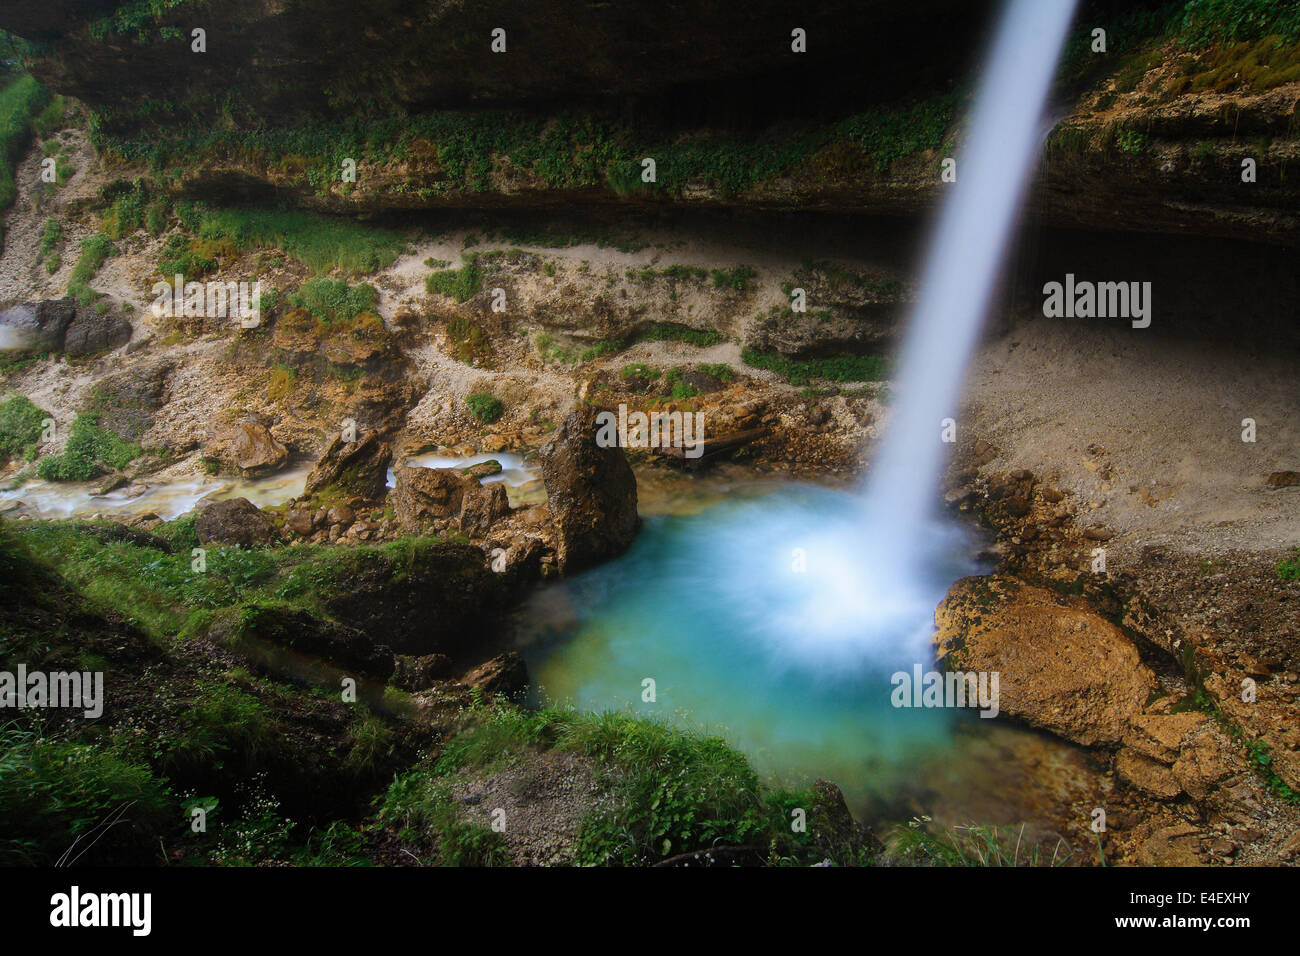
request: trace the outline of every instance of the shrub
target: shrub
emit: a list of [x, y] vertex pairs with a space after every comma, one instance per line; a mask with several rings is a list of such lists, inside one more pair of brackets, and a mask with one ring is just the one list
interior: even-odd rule
[[46, 481], [87, 481], [109, 470], [120, 470], [141, 454], [140, 446], [126, 442], [114, 433], [98, 426], [98, 416], [82, 414], [74, 421], [65, 450], [61, 455], [44, 458], [37, 465], [37, 476]]
[[477, 393], [467, 396], [467, 405], [476, 420], [485, 425], [493, 424], [501, 418], [504, 413], [504, 406], [500, 399], [489, 393]]
[[305, 309], [317, 318], [327, 322], [350, 321], [363, 312], [373, 313], [378, 303], [378, 292], [372, 285], [365, 283], [352, 286], [345, 280], [333, 280], [322, 278], [308, 279], [297, 292], [288, 296], [288, 300], [293, 307]]
[[42, 433], [42, 422], [51, 416], [24, 396], [16, 395], [0, 404], [0, 460], [21, 456], [26, 457], [39, 441]]

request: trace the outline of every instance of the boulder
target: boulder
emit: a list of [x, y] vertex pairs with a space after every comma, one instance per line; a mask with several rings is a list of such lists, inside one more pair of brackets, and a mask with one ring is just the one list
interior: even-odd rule
[[274, 526], [268, 517], [246, 498], [234, 498], [209, 503], [202, 508], [195, 522], [195, 533], [200, 543], [235, 544], [247, 547], [255, 547], [269, 544], [278, 537]]
[[266, 426], [254, 421], [240, 421], [218, 426], [213, 435], [205, 444], [202, 452], [203, 457], [215, 460], [233, 469], [237, 469], [246, 477], [257, 477], [271, 473], [283, 467], [289, 459], [289, 450], [274, 437]]
[[600, 448], [596, 442], [596, 410], [588, 407], [575, 411], [558, 427], [554, 436], [541, 453], [543, 476], [551, 516], [557, 532], [557, 559], [562, 570], [575, 571], [620, 554], [630, 546], [639, 528], [636, 479], [621, 447]]
[[1033, 725], [1085, 746], [1118, 744], [1157, 686], [1155, 675], [1141, 662], [1137, 649], [1118, 627], [1079, 602], [1071, 602], [1046, 589], [1030, 586], [1003, 575], [963, 578], [954, 584], [935, 613], [937, 631], [934, 637], [939, 661], [950, 671], [999, 673], [999, 710]]
[[518, 697], [526, 690], [529, 680], [525, 664], [521, 656], [515, 651], [509, 651], [495, 657], [472, 669], [463, 676], [459, 682], [480, 691], [488, 697], [499, 694], [512, 698]]
[[367, 501], [379, 501], [386, 493], [388, 467], [392, 454], [390, 445], [380, 440], [376, 432], [368, 432], [353, 442], [345, 442], [342, 436], [336, 437], [309, 474], [304, 489], [304, 496], [309, 497], [328, 487], [334, 487], [350, 495], [358, 496]]
[[463, 533], [480, 538], [487, 534], [495, 521], [510, 513], [509, 504], [504, 484], [480, 485], [478, 478], [455, 469], [431, 469], [415, 467], [397, 468], [391, 499], [396, 519], [405, 532], [412, 534], [424, 533], [432, 522], [442, 519], [455, 519]]
[[437, 682], [450, 676], [452, 665], [451, 659], [446, 654], [432, 653], [418, 656], [408, 655], [398, 655], [392, 682], [397, 687], [412, 692], [419, 692], [433, 687]]
[[79, 309], [65, 332], [63, 350], [67, 356], [75, 358], [88, 356], [114, 349], [129, 341], [133, 331], [132, 324], [119, 313], [111, 311], [100, 313], [92, 309]]
[[19, 304], [0, 312], [0, 350], [11, 349], [26, 353], [59, 352], [63, 351], [65, 335], [77, 311], [76, 301], [70, 297], [61, 299]]

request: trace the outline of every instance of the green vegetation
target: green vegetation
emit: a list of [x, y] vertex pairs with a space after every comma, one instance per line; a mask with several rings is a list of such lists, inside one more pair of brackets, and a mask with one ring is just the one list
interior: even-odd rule
[[40, 247], [40, 256], [45, 262], [47, 270], [51, 275], [57, 271], [61, 263], [61, 259], [58, 250], [62, 243], [64, 236], [61, 222], [56, 219], [48, 219], [43, 229]]
[[159, 265], [159, 273], [169, 279], [178, 273], [188, 280], [196, 280], [217, 270], [218, 264], [216, 259], [204, 254], [205, 246], [181, 233], [176, 233], [169, 237], [162, 250]]
[[[771, 790], [761, 785], [745, 758], [717, 737], [619, 713], [583, 714], [564, 709], [526, 711], [503, 705], [485, 704], [476, 708], [476, 725], [449, 741], [432, 771], [415, 771], [398, 778], [380, 803], [376, 819], [396, 831], [399, 842], [448, 866], [454, 861], [496, 864], [506, 862], [505, 849], [482, 824], [469, 823], [454, 814], [451, 790], [458, 771], [499, 771], [539, 751], [559, 748], [591, 759], [612, 797], [583, 819], [578, 842], [579, 865], [645, 865], [680, 854], [721, 846], [743, 846], [771, 864], [808, 863], [829, 856], [840, 865], [870, 863], [870, 854], [861, 844], [818, 844], [814, 793]], [[794, 832], [789, 822], [795, 806], [810, 813], [809, 832]]]
[[706, 363], [699, 366], [699, 371], [715, 378], [722, 382], [727, 383], [731, 382], [734, 378], [734, 371], [730, 365], [725, 363]]
[[459, 302], [465, 302], [480, 291], [483, 279], [482, 271], [478, 263], [478, 254], [469, 253], [462, 256], [463, 264], [459, 269], [445, 269], [432, 272], [425, 280], [426, 290], [432, 294], [438, 294], [454, 298]]
[[741, 265], [726, 269], [712, 269], [711, 274], [714, 287], [729, 289], [742, 292], [752, 291], [755, 287], [753, 280], [757, 273], [753, 268], [745, 265]]
[[0, 404], [0, 461], [18, 457], [31, 461], [43, 430], [42, 422], [49, 418], [49, 414], [36, 406], [23, 395], [14, 395]]
[[98, 415], [82, 413], [73, 423], [64, 452], [60, 455], [43, 458], [37, 465], [37, 476], [46, 481], [87, 481], [112, 470], [120, 470], [141, 454], [140, 446], [127, 442], [98, 424]]
[[81, 305], [89, 305], [102, 295], [90, 288], [89, 282], [103, 265], [107, 258], [114, 254], [115, 248], [109, 237], [99, 232], [83, 240], [80, 247], [81, 253], [69, 279], [67, 290]]
[[458, 360], [477, 367], [484, 367], [489, 363], [492, 355], [491, 342], [483, 330], [474, 319], [458, 314], [450, 320], [447, 327], [448, 338], [452, 346], [452, 353]]
[[466, 403], [475, 419], [482, 424], [489, 425], [498, 421], [504, 413], [504, 406], [500, 399], [489, 393], [477, 393], [467, 396]]
[[752, 367], [775, 372], [785, 378], [793, 385], [806, 385], [813, 379], [824, 379], [843, 382], [866, 382], [883, 380], [887, 374], [887, 364], [881, 356], [855, 356], [849, 355], [827, 358], [796, 360], [774, 353], [762, 353], [747, 346], [742, 352], [742, 361]]
[[1283, 582], [1300, 580], [1300, 548], [1293, 549], [1290, 557], [1282, 559], [1277, 566], [1276, 570], [1278, 581]]
[[297, 293], [290, 294], [287, 299], [291, 306], [306, 310], [319, 320], [328, 323], [349, 323], [362, 313], [374, 313], [378, 303], [378, 292], [373, 286], [363, 283], [353, 286], [343, 279], [312, 278], [304, 282]]
[[163, 831], [175, 817], [166, 784], [153, 775], [148, 766], [126, 760], [113, 750], [44, 738], [10, 723], [0, 726], [0, 818], [5, 821], [4, 839], [0, 839], [0, 865], [49, 866], [57, 865], [64, 850], [72, 851], [92, 832], [108, 844], [101, 851], [125, 850], [126, 842], [111, 823], [125, 819], [124, 808], [128, 808], [132, 825]]
[[1042, 847], [1024, 844], [1024, 828], [983, 826], [958, 826], [938, 835], [931, 833], [926, 825], [931, 822], [929, 817], [915, 818], [906, 826], [898, 827], [890, 856], [899, 863], [926, 866], [993, 867], [1014, 867], [1063, 866], [1072, 860], [1073, 851], [1068, 848], [1063, 849], [1059, 839], [1049, 858], [1044, 859]]
[[895, 106], [875, 108], [845, 121], [841, 126], [841, 133], [860, 147], [863, 153], [872, 158], [877, 172], [886, 172], [894, 161], [922, 151], [940, 148], [948, 131], [955, 121], [961, 94], [948, 93], [931, 97], [900, 108]]
[[0, 211], [7, 209], [13, 204], [17, 194], [14, 178], [14, 165], [25, 148], [35, 128], [35, 118], [49, 100], [48, 91], [28, 75], [24, 74], [12, 79], [0, 78], [0, 82], [5, 84], [0, 90]]

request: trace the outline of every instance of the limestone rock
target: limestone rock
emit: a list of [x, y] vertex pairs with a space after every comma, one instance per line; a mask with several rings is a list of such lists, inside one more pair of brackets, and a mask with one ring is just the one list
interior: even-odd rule
[[636, 479], [622, 450], [618, 447], [600, 448], [596, 442], [596, 410], [588, 407], [574, 412], [558, 427], [552, 440], [542, 451], [541, 459], [549, 509], [556, 528], [558, 561], [562, 570], [575, 571], [620, 554], [630, 546], [639, 528]]
[[203, 456], [220, 462], [239, 471], [246, 477], [257, 477], [271, 473], [283, 467], [289, 459], [289, 450], [274, 437], [265, 425], [251, 421], [240, 421], [218, 427], [203, 449]]
[[1004, 575], [964, 578], [955, 583], [936, 611], [937, 632], [934, 637], [939, 658], [949, 670], [999, 673], [1000, 711], [1086, 746], [1118, 743], [1157, 685], [1155, 677], [1141, 661], [1136, 648], [1117, 626], [1079, 603], [1070, 602], [1045, 589], [1026, 585]]
[[309, 497], [328, 487], [334, 487], [350, 495], [356, 495], [367, 501], [375, 501], [383, 498], [386, 492], [387, 471], [392, 455], [390, 445], [380, 440], [376, 432], [367, 432], [353, 442], [345, 442], [341, 435], [334, 439], [308, 476], [304, 490], [304, 497]]

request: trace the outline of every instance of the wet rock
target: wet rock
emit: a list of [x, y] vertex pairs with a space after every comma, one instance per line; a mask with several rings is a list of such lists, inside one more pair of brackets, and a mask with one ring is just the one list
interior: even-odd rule
[[1141, 662], [1137, 649], [1119, 628], [1079, 602], [1069, 602], [1050, 591], [1027, 585], [1003, 575], [962, 578], [952, 587], [934, 615], [938, 629], [934, 637], [939, 659], [948, 671], [998, 672], [1000, 711], [1083, 745], [1117, 744], [1158, 684], [1152, 672]]
[[472, 669], [459, 679], [461, 683], [478, 690], [487, 696], [502, 695], [512, 698], [518, 697], [526, 690], [529, 680], [525, 664], [521, 656], [515, 651], [508, 651]]
[[462, 533], [478, 538], [489, 534], [495, 522], [510, 513], [508, 498], [504, 485], [500, 483], [481, 485], [474, 479], [469, 479], [472, 483], [464, 491], [462, 496], [459, 523]]
[[724, 390], [726, 386], [721, 380], [714, 376], [701, 371], [683, 371], [680, 376], [680, 382], [697, 388], [701, 393], [709, 394]]
[[234, 498], [210, 503], [200, 511], [195, 523], [195, 533], [200, 543], [235, 544], [247, 547], [259, 547], [270, 543], [278, 537], [273, 524], [252, 502], [245, 498]]
[[390, 445], [380, 440], [376, 432], [367, 432], [354, 442], [345, 442], [341, 435], [334, 439], [308, 476], [304, 489], [304, 497], [310, 497], [330, 486], [350, 495], [357, 496], [367, 501], [378, 501], [386, 494], [387, 471], [392, 455]]
[[866, 864], [875, 855], [883, 850], [883, 846], [870, 830], [856, 821], [852, 815], [842, 792], [836, 784], [820, 778], [812, 785], [813, 805], [809, 810], [808, 819], [810, 836], [819, 849], [830, 858], [842, 864]]
[[306, 537], [311, 535], [315, 526], [311, 506], [295, 506], [289, 512], [286, 522], [287, 529], [299, 537]]
[[166, 403], [169, 380], [174, 368], [173, 362], [169, 359], [143, 361], [109, 375], [95, 384], [88, 399], [86, 409], [97, 416], [99, 424], [129, 442], [138, 442], [153, 425], [155, 413]]
[[395, 657], [389, 648], [376, 642], [357, 629], [318, 618], [304, 610], [287, 605], [256, 605], [242, 608], [235, 614], [215, 624], [211, 633], [213, 639], [237, 653], [250, 657], [264, 669], [292, 673], [296, 670], [293, 658], [285, 659], [278, 651], [287, 651], [313, 661], [323, 661], [347, 673], [384, 682], [395, 672]]
[[265, 425], [252, 421], [241, 421], [218, 426], [213, 437], [205, 444], [202, 453], [205, 458], [212, 459], [239, 471], [246, 477], [257, 477], [272, 473], [283, 467], [289, 459], [289, 450], [274, 437]]
[[482, 480], [481, 479], [499, 474], [503, 470], [500, 462], [495, 459], [490, 459], [471, 466], [462, 470], [462, 474]]
[[548, 504], [557, 533], [557, 556], [560, 567], [566, 571], [575, 571], [622, 553], [633, 541], [639, 527], [636, 480], [622, 450], [617, 447], [600, 448], [596, 443], [596, 410], [588, 407], [574, 412], [558, 427], [552, 440], [542, 450], [541, 459]]
[[1268, 488], [1278, 488], [1291, 487], [1300, 485], [1300, 471], [1279, 471], [1270, 474], [1265, 482]]

